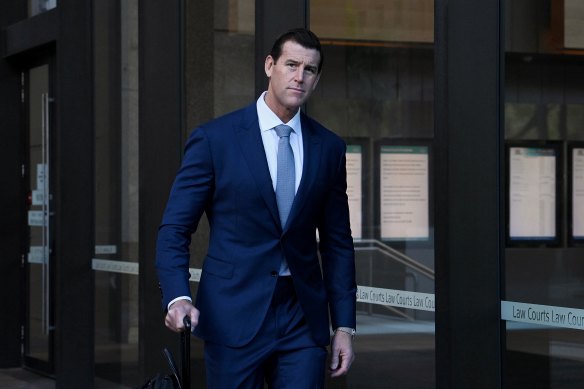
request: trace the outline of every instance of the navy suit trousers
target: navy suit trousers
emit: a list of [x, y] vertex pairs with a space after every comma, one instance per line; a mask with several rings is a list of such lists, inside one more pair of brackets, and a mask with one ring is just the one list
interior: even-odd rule
[[270, 388], [283, 389], [304, 389], [323, 388], [327, 351], [325, 347], [319, 346], [313, 340], [295, 293], [291, 277], [279, 277], [269, 309], [259, 332], [251, 342], [242, 347], [233, 348], [205, 341], [205, 358], [207, 378], [207, 387], [213, 389], [263, 389], [265, 381]]

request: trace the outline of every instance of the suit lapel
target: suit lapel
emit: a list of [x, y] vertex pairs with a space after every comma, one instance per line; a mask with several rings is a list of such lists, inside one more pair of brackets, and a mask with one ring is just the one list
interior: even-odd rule
[[307, 202], [309, 193], [315, 182], [317, 173], [319, 169], [321, 154], [321, 141], [320, 137], [305, 116], [302, 112], [301, 117], [304, 156], [302, 174], [302, 178], [291, 209], [285, 229], [286, 231]]
[[240, 147], [252, 176], [276, 224], [280, 227], [280, 222], [276, 200], [265, 152], [260, 132], [256, 106], [252, 104], [244, 110], [243, 122], [236, 130], [236, 134]]

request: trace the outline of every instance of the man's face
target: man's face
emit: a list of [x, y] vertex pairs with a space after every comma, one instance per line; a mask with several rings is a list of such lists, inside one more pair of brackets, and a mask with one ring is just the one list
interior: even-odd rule
[[276, 63], [271, 56], [267, 57], [265, 63], [265, 72], [269, 79], [268, 91], [265, 99], [266, 103], [280, 118], [285, 123], [294, 116], [301, 105], [305, 103], [316, 87], [320, 76], [318, 72], [318, 66], [320, 62], [320, 56], [317, 50], [313, 49], [308, 49], [293, 41], [287, 41], [282, 48], [282, 52]]

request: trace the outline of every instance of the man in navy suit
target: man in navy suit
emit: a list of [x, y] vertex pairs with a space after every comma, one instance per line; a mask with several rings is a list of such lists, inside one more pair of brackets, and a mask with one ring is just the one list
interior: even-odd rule
[[[320, 78], [323, 60], [320, 42], [310, 30], [296, 29], [287, 32], [278, 38], [265, 61], [265, 71], [269, 81], [268, 89], [251, 105], [216, 119], [195, 129], [188, 140], [182, 165], [175, 179], [159, 231], [157, 246], [157, 268], [166, 316], [165, 325], [173, 331], [183, 331], [183, 316], [190, 316], [195, 334], [205, 341], [205, 358], [208, 388], [263, 388], [264, 380], [271, 388], [323, 388], [326, 367], [327, 347], [331, 342], [330, 374], [334, 377], [346, 374], [354, 358], [352, 339], [355, 332], [356, 286], [353, 242], [351, 237], [346, 189], [345, 144], [339, 137], [303, 113], [300, 109], [314, 90]], [[189, 293], [189, 244], [204, 211], [210, 223], [210, 238], [194, 306]], [[291, 193], [287, 200], [280, 195], [287, 185]]]

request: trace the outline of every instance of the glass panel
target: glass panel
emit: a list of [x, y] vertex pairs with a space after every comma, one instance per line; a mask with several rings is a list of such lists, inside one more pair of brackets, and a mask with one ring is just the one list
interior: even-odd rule
[[29, 17], [45, 12], [54, 8], [57, 6], [57, 0], [28, 0]]
[[310, 4], [310, 28], [320, 37], [324, 47], [324, 66], [320, 82], [306, 109], [309, 114], [344, 138], [347, 143], [348, 193], [350, 202], [351, 226], [356, 248], [358, 299], [356, 358], [350, 374], [345, 378], [328, 382], [329, 387], [383, 388], [389, 385], [401, 388], [435, 388], [433, 198], [433, 95], [434, 71], [433, 56], [434, 4], [432, 0], [404, 1], [370, 0], [366, 1], [312, 0]]
[[[584, 246], [577, 229], [584, 217], [577, 206], [582, 182], [581, 166], [577, 157], [584, 140], [582, 121], [584, 110], [584, 76], [581, 69], [584, 57], [584, 31], [580, 27], [584, 21], [584, 8], [580, 0], [548, 1], [506, 0], [504, 4], [506, 13], [505, 128], [507, 145], [521, 145], [528, 148], [542, 148], [555, 149], [557, 169], [546, 175], [542, 165], [549, 162], [532, 154], [523, 158], [521, 168], [510, 175], [510, 162], [506, 167], [508, 187], [515, 187], [519, 184], [536, 186], [542, 195], [536, 197], [507, 192], [507, 216], [521, 207], [532, 207], [531, 223], [558, 225], [557, 239], [552, 243], [536, 239], [517, 241], [508, 238], [504, 268], [505, 292], [503, 304], [503, 315], [506, 320], [507, 362], [507, 388], [543, 387], [548, 388], [577, 388], [584, 380], [584, 303], [582, 299], [584, 270]], [[557, 205], [555, 215], [548, 219], [540, 209], [551, 202]], [[559, 183], [556, 191], [546, 194], [541, 189], [549, 185], [550, 179]], [[524, 220], [514, 220], [518, 228], [527, 227]]]
[[254, 78], [242, 75], [253, 75], [255, 70], [255, 2], [251, 0], [225, 0], [211, 1], [207, 0], [196, 5], [188, 3], [187, 8], [187, 78], [186, 96], [187, 100], [187, 131], [211, 119], [249, 104], [254, 98]]
[[[256, 99], [254, 78], [245, 76], [255, 74], [255, 2], [251, 0], [222, 0], [218, 1], [208, 1], [204, 4], [192, 5], [188, 3], [187, 34], [187, 77], [186, 97], [187, 105], [187, 124], [185, 139], [193, 128], [207, 121], [249, 104]], [[197, 232], [192, 238], [191, 251], [191, 266], [201, 269], [202, 259], [206, 256], [208, 237], [208, 228], [205, 222], [201, 222]], [[209, 31], [201, 33], [201, 24], [208, 25]], [[193, 294], [197, 284], [193, 283]]]
[[30, 207], [28, 213], [28, 222], [30, 238], [27, 271], [28, 304], [27, 309], [27, 330], [25, 346], [25, 355], [47, 363], [51, 360], [51, 342], [53, 327], [51, 300], [51, 263], [50, 258], [52, 246], [51, 224], [49, 220], [51, 214], [50, 177], [49, 173], [50, 165], [50, 142], [51, 138], [49, 108], [50, 103], [49, 92], [49, 64], [30, 69], [28, 76], [28, 88], [29, 110], [28, 114], [29, 134]]
[[138, 177], [139, 171], [138, 146], [138, 0], [108, 0], [94, 2], [95, 30], [95, 136], [95, 256], [92, 263], [95, 273], [95, 374], [98, 387], [103, 380], [122, 383], [132, 386], [139, 382], [138, 323], [138, 241], [139, 217]]

